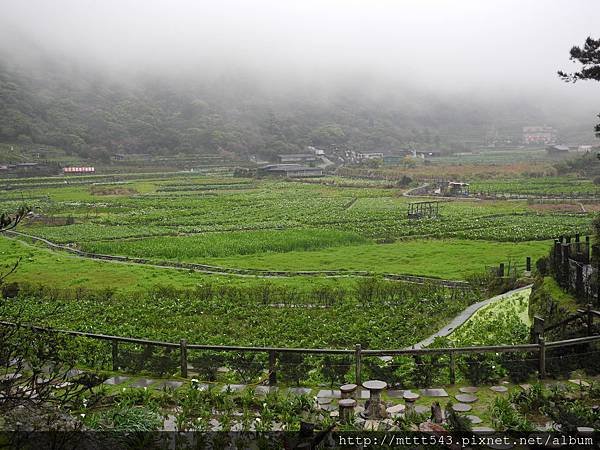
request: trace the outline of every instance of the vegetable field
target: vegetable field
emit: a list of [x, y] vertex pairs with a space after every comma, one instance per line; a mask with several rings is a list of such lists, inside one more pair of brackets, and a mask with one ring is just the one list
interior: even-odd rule
[[[148, 265], [86, 260], [18, 236], [0, 237], [0, 251], [7, 263], [22, 257], [18, 271], [10, 279], [21, 284], [14, 307], [23, 309], [27, 320], [58, 327], [172, 341], [183, 338], [191, 342], [221, 344], [323, 347], [349, 347], [359, 342], [365, 347], [399, 347], [409, 345], [431, 334], [468, 305], [480, 299], [481, 293], [382, 281], [378, 278], [348, 276], [343, 271], [367, 271], [373, 274], [406, 274], [460, 280], [503, 262], [523, 267], [527, 255], [535, 259], [547, 253], [551, 239], [558, 235], [589, 231], [592, 214], [535, 210], [525, 201], [458, 200], [441, 203], [439, 218], [407, 219], [407, 204], [414, 199], [403, 196], [403, 189], [387, 183], [350, 180], [339, 177], [303, 181], [235, 178], [222, 175], [174, 174], [152, 174], [117, 178], [97, 177], [70, 179], [66, 184], [57, 178], [15, 180], [16, 189], [7, 191], [1, 208], [7, 212], [26, 201], [34, 210], [19, 226], [19, 232], [89, 252], [148, 259]], [[152, 266], [152, 262], [195, 262], [227, 268], [263, 269], [267, 271], [338, 271], [338, 278], [299, 275], [266, 279], [253, 276], [217, 275]]]
[[[591, 213], [538, 211], [523, 201], [450, 201], [442, 203], [440, 217], [416, 220], [407, 219], [407, 203], [415, 200], [402, 196], [403, 189], [386, 182], [353, 180], [336, 177], [300, 181], [260, 180], [213, 175], [181, 174], [171, 176], [152, 174], [115, 179], [104, 177], [69, 179], [70, 184], [63, 185], [56, 179], [25, 179], [14, 182], [27, 190], [21, 191], [22, 201], [14, 197], [1, 205], [8, 211], [23, 201], [33, 204], [35, 214], [21, 225], [22, 232], [96, 253], [160, 260], [169, 260], [221, 265], [234, 268], [263, 268], [271, 270], [365, 270], [381, 273], [404, 273], [464, 278], [467, 274], [510, 259], [521, 261], [527, 256], [536, 258], [547, 252], [547, 241], [559, 235], [588, 232], [591, 222]], [[548, 179], [547, 188], [566, 185], [577, 181], [566, 179]], [[455, 248], [460, 248], [464, 262], [457, 266]], [[428, 255], [429, 261], [419, 260], [420, 255]]]
[[587, 195], [600, 195], [600, 186], [595, 184], [590, 179], [584, 179], [568, 177], [556, 177], [528, 178], [524, 178], [489, 180], [478, 180], [471, 183], [471, 191], [501, 194], [545, 195], [543, 196], [580, 194]]

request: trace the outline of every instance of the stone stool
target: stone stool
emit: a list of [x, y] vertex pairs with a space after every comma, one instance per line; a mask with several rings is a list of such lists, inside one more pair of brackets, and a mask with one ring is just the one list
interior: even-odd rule
[[420, 398], [419, 394], [414, 393], [410, 391], [405, 391], [403, 395], [404, 400], [406, 405], [406, 413], [414, 413], [415, 409], [415, 402]]
[[341, 423], [350, 423], [354, 415], [354, 409], [356, 405], [356, 400], [350, 398], [341, 399], [338, 403], [339, 409], [339, 415]]
[[363, 383], [363, 387], [369, 391], [370, 395], [365, 412], [365, 417], [372, 420], [385, 418], [387, 415], [385, 408], [381, 401], [381, 391], [387, 387], [387, 383], [379, 380], [371, 380]]
[[358, 386], [355, 384], [345, 384], [340, 387], [341, 397], [341, 399], [346, 399], [353, 398], [356, 390]]

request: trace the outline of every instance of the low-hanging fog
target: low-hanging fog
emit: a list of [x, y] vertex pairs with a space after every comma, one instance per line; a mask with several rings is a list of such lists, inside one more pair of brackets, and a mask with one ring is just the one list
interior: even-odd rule
[[368, 97], [373, 101], [422, 102], [418, 109], [434, 108], [439, 98], [454, 105], [469, 104], [489, 105], [493, 117], [495, 105], [526, 105], [533, 110], [544, 112], [537, 117], [558, 125], [580, 123], [591, 131], [596, 111], [600, 106], [600, 86], [590, 83], [566, 84], [556, 76], [557, 70], [575, 71], [576, 66], [568, 60], [570, 47], [582, 44], [587, 36], [599, 37], [600, 2], [596, 0], [361, 0], [220, 0], [216, 1], [167, 0], [3, 0], [0, 21], [0, 65], [41, 79], [49, 68], [66, 71], [71, 77], [100, 77], [134, 86], [141, 80], [157, 80], [183, 92], [189, 86], [210, 82], [226, 90], [233, 84], [251, 87], [266, 96], [278, 94], [295, 98], [326, 97], [342, 92], [344, 96]]

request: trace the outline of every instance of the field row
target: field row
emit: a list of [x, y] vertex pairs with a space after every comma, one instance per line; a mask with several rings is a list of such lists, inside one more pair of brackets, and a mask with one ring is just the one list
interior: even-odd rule
[[[109, 291], [61, 290], [23, 286], [16, 300], [7, 303], [3, 319], [19, 311], [22, 320], [59, 328], [169, 341], [177, 341], [183, 338], [195, 343], [223, 345], [352, 348], [358, 341], [366, 348], [395, 348], [407, 346], [432, 333], [446, 321], [470, 304], [479, 300], [477, 293], [453, 296], [450, 290], [369, 279], [358, 279], [346, 286], [330, 292], [339, 300], [323, 307], [289, 306], [265, 302], [265, 294], [277, 292], [265, 281], [244, 286], [234, 286], [205, 284], [190, 290], [163, 287], [121, 295]], [[280, 286], [281, 298], [292, 299], [301, 295], [317, 298], [326, 294], [323, 288], [296, 288]], [[277, 295], [272, 301], [277, 302]]]
[[542, 178], [522, 178], [497, 180], [478, 180], [471, 183], [470, 190], [473, 193], [493, 193], [500, 194], [504, 193], [528, 195], [560, 195], [564, 194], [568, 195], [573, 194], [600, 194], [600, 185], [594, 184], [591, 180], [565, 177], [546, 177]]
[[[472, 274], [481, 272], [492, 266], [497, 267], [500, 262], [524, 267], [526, 257], [531, 257], [533, 261], [547, 254], [551, 245], [550, 241], [541, 241], [514, 243], [509, 246], [503, 243], [472, 240], [446, 239], [415, 239], [389, 244], [353, 244], [310, 250], [292, 250], [284, 252], [264, 252], [214, 257], [206, 255], [215, 250], [203, 246], [193, 247], [194, 238], [175, 238], [173, 243], [161, 237], [130, 241], [89, 243], [83, 246], [86, 250], [98, 253], [150, 259], [156, 261], [167, 260], [196, 263], [225, 268], [276, 271], [367, 271], [380, 274], [387, 273], [434, 277], [456, 280], [464, 279]], [[198, 274], [173, 271], [170, 280], [167, 270], [158, 271], [142, 270], [140, 266], [104, 263], [98, 268], [98, 262], [82, 260], [76, 257], [56, 254], [63, 266], [59, 267], [54, 264], [55, 260], [51, 258], [48, 263], [53, 265], [53, 272], [64, 273], [66, 285], [112, 285], [119, 284], [120, 278], [124, 275], [132, 287], [157, 283], [178, 283], [184, 285], [199, 282]], [[16, 277], [24, 277], [29, 280], [48, 280], [55, 284], [59, 280], [37, 263], [40, 257], [51, 252], [43, 249], [15, 247], [18, 243], [4, 238], [0, 243], [0, 249], [8, 260], [26, 256]], [[300, 283], [308, 282], [314, 285], [319, 278], [288, 277], [286, 282], [297, 278]], [[130, 274], [113, 275], [113, 272], [125, 272], [128, 268], [135, 274], [145, 274], [139, 281], [137, 276], [130, 280]], [[225, 242], [215, 249], [232, 250], [232, 246]], [[3, 250], [2, 243], [15, 251], [7, 253]], [[250, 252], [253, 247], [249, 246], [244, 249]], [[79, 259], [81, 267], [75, 266]], [[110, 274], [103, 273], [110, 268]]]

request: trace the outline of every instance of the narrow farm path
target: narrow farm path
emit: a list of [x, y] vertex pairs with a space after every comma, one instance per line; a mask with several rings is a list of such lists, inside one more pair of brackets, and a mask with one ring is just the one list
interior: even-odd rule
[[531, 289], [533, 285], [528, 285], [523, 287], [513, 290], [507, 292], [471, 305], [464, 310], [458, 315], [446, 326], [437, 332], [425, 339], [411, 346], [411, 348], [420, 349], [429, 346], [434, 341], [436, 337], [444, 337], [449, 335], [450, 333], [463, 324], [477, 311], [483, 307], [511, 296], [516, 293]]
[[[75, 257], [131, 265], [139, 265], [157, 268], [184, 270], [192, 270], [200, 273], [216, 275], [229, 275], [245, 277], [272, 278], [286, 278], [300, 276], [345, 277], [353, 276], [368, 277], [377, 274], [367, 271], [328, 270], [320, 271], [279, 271], [255, 269], [222, 267], [193, 263], [170, 261], [158, 261], [142, 258], [113, 255], [98, 254], [84, 251], [65, 245], [58, 244], [44, 238], [15, 231], [5, 231], [4, 237], [15, 239], [27, 245], [32, 245], [30, 241], [39, 242], [52, 251], [66, 252]], [[379, 275], [388, 280], [409, 282], [419, 284], [432, 283], [454, 288], [458, 287], [469, 288], [469, 283], [459, 280], [447, 280], [433, 277], [399, 274], [384, 273]]]
[[426, 183], [422, 185], [408, 190], [403, 193], [402, 195], [406, 197], [419, 196], [428, 196], [425, 194], [414, 194], [415, 191], [418, 191], [425, 188], [429, 186], [429, 183]]
[[457, 201], [479, 201], [483, 199], [471, 196], [467, 197], [461, 197], [445, 196], [428, 193], [418, 193], [423, 189], [427, 188], [431, 183], [426, 183], [424, 184], [406, 191], [402, 194], [404, 197], [415, 198], [431, 198], [440, 200]]

